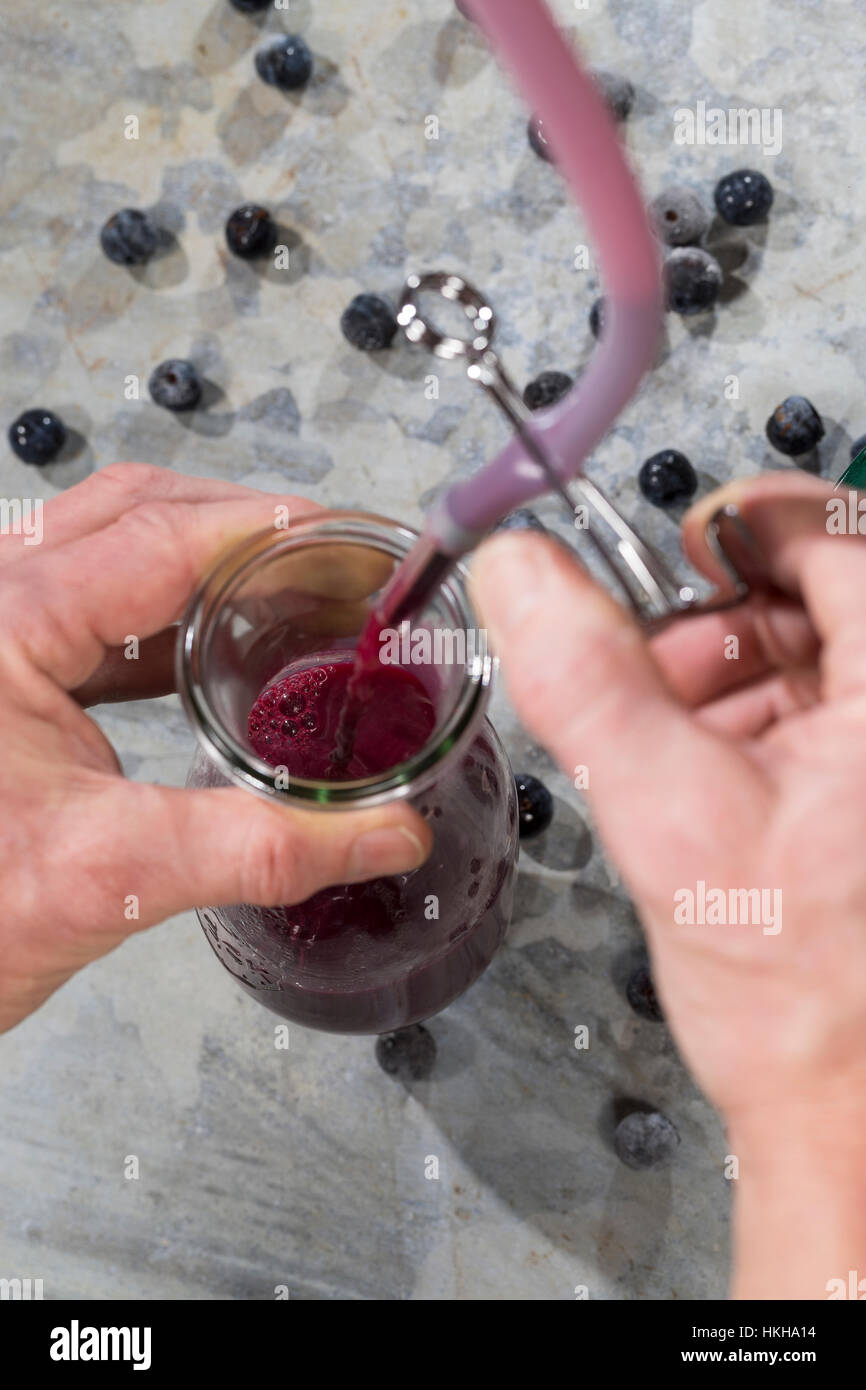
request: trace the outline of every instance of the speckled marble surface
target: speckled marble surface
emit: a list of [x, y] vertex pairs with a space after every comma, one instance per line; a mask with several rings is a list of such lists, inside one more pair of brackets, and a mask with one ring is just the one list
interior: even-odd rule
[[[338, 335], [339, 312], [361, 288], [396, 294], [408, 269], [456, 268], [487, 290], [500, 317], [502, 354], [519, 381], [548, 366], [577, 370], [592, 350], [586, 314], [599, 289], [596, 273], [572, 268], [584, 230], [555, 173], [527, 147], [526, 114], [476, 32], [445, 0], [302, 0], [252, 21], [220, 1], [125, 0], [21, 7], [2, 0], [3, 164], [0, 252], [2, 422], [35, 403], [55, 407], [74, 431], [60, 461], [36, 474], [0, 449], [0, 488], [5, 496], [51, 496], [115, 459], [138, 459], [415, 521], [446, 480], [477, 467], [502, 441], [504, 427], [458, 373], [442, 368], [439, 401], [424, 397], [429, 361], [402, 343], [385, 355], [358, 355]], [[43, 1277], [46, 1298], [270, 1299], [281, 1284], [296, 1298], [571, 1299], [578, 1284], [598, 1299], [709, 1299], [725, 1294], [728, 1202], [722, 1128], [682, 1068], [665, 1028], [637, 1019], [624, 1000], [624, 981], [640, 950], [640, 930], [615, 873], [606, 865], [578, 795], [516, 724], [500, 692], [493, 711], [515, 765], [545, 776], [558, 798], [554, 828], [523, 856], [510, 943], [471, 992], [431, 1024], [441, 1053], [433, 1079], [408, 1090], [378, 1071], [371, 1042], [292, 1029], [289, 1052], [274, 1051], [272, 1017], [240, 992], [212, 958], [191, 913], [136, 939], [84, 973], [0, 1044], [0, 1275]], [[796, 1], [671, 4], [664, 0], [556, 1], [591, 64], [628, 73], [639, 95], [624, 135], [648, 197], [681, 180], [710, 196], [718, 175], [746, 163], [768, 171], [777, 201], [766, 228], [709, 233], [729, 272], [717, 313], [669, 324], [656, 368], [590, 466], [654, 542], [676, 555], [675, 520], [642, 504], [634, 479], [645, 455], [674, 444], [693, 457], [704, 489], [729, 476], [787, 463], [767, 448], [762, 423], [783, 395], [807, 393], [828, 426], [815, 467], [838, 476], [852, 437], [864, 432], [861, 305], [866, 278], [856, 230], [864, 206], [855, 120], [862, 90], [866, 5]], [[97, 712], [131, 776], [180, 784], [192, 740], [174, 699]], [[699, 102], [782, 109], [782, 152], [674, 144], [673, 111]], [[683, 1141], [672, 1168], [635, 1174], [613, 1157], [610, 1132], [629, 1099], [658, 1105], [676, 1123]], [[207, 408], [184, 420], [124, 396], [125, 379], [172, 355], [193, 357], [211, 382]], [[135, 274], [109, 264], [98, 250], [98, 228], [121, 205], [149, 206], [177, 240], [171, 253]], [[290, 271], [262, 270], [229, 258], [220, 232], [227, 212], [246, 199], [269, 204], [286, 230]], [[251, 59], [262, 30], [302, 31], [317, 56], [317, 75], [308, 91], [287, 99], [257, 81]], [[590, 1050], [574, 1050], [576, 1025], [590, 1026]], [[128, 1154], [139, 1156], [140, 1180], [123, 1178]], [[127, 115], [139, 116], [140, 139], [123, 138]], [[424, 139], [427, 116], [439, 118], [439, 140]], [[424, 1178], [427, 1156], [439, 1158], [439, 1180]], [[739, 377], [739, 399], [723, 394], [730, 373]]]

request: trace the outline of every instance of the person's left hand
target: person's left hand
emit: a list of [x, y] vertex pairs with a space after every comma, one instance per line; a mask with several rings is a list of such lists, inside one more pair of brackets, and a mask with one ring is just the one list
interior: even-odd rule
[[[276, 505], [288, 505], [293, 518], [315, 509], [314, 503], [137, 464], [121, 464], [104, 469], [44, 506], [42, 543], [26, 545], [24, 536], [5, 535], [0, 542], [0, 854], [5, 904], [0, 925], [0, 1031], [12, 1027], [85, 964], [111, 950], [130, 934], [193, 906], [246, 901], [268, 906], [302, 901], [321, 887], [414, 869], [429, 853], [430, 831], [406, 803], [330, 816], [272, 805], [237, 788], [190, 790], [125, 781], [113, 748], [81, 706], [112, 699], [161, 695], [171, 689], [175, 624], [199, 580], [222, 550], [249, 533], [274, 523]], [[139, 638], [139, 661], [124, 661], [121, 648], [131, 634]], [[139, 916], [129, 921], [125, 914], [129, 898], [137, 899]]]

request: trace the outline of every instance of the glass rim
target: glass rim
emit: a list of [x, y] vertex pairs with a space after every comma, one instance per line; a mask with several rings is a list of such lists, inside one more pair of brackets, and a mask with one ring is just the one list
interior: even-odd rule
[[[304, 514], [277, 531], [272, 527], [253, 532], [225, 553], [200, 580], [180, 622], [176, 654], [176, 688], [199, 745], [229, 780], [273, 801], [315, 809], [372, 807], [416, 792], [431, 781], [445, 759], [469, 740], [488, 704], [495, 663], [487, 650], [463, 664], [463, 683], [453, 711], [416, 755], [378, 775], [353, 781], [327, 782], [289, 776], [287, 787], [274, 785], [280, 774], [232, 735], [216, 712], [207, 691], [203, 670], [212, 619], [226, 595], [257, 567], [304, 545], [332, 543], [362, 544], [379, 549], [398, 561], [406, 556], [420, 534], [416, 529], [377, 514], [351, 510], [323, 510]], [[457, 562], [438, 588], [455, 608], [459, 624], [468, 630], [475, 615], [467, 591], [468, 570]]]

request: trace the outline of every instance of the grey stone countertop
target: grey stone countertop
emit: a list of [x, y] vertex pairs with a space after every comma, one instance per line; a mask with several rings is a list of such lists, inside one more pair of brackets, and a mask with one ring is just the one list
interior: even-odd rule
[[[431, 360], [399, 341], [388, 353], [358, 354], [339, 335], [340, 311], [362, 289], [396, 296], [409, 269], [455, 268], [486, 290], [499, 315], [502, 356], [519, 382], [550, 366], [576, 372], [593, 351], [586, 315], [599, 290], [597, 271], [574, 269], [574, 247], [588, 239], [556, 173], [526, 143], [526, 112], [475, 29], [445, 0], [298, 0], [250, 20], [221, 0], [94, 0], [86, 5], [1, 6], [3, 120], [0, 249], [2, 422], [32, 404], [54, 407], [73, 431], [61, 459], [37, 473], [0, 448], [2, 495], [51, 497], [113, 460], [134, 459], [417, 521], [442, 486], [492, 456], [506, 427], [461, 373], [441, 363], [438, 401], [423, 391]], [[523, 851], [510, 941], [474, 988], [430, 1025], [440, 1051], [433, 1077], [407, 1089], [378, 1070], [371, 1041], [292, 1029], [290, 1051], [274, 1051], [273, 1016], [244, 996], [213, 958], [191, 913], [140, 936], [84, 972], [0, 1043], [0, 1275], [43, 1277], [46, 1298], [269, 1299], [281, 1284], [297, 1299], [573, 1299], [580, 1284], [596, 1299], [717, 1299], [726, 1293], [729, 1198], [722, 1127], [681, 1064], [666, 1027], [641, 1020], [626, 1003], [623, 984], [641, 949], [640, 925], [575, 790], [517, 723], [500, 688], [493, 713], [516, 767], [542, 775], [557, 797], [554, 827]], [[689, 320], [669, 316], [657, 366], [588, 466], [654, 543], [677, 556], [677, 518], [646, 505], [635, 486], [641, 460], [671, 445], [693, 458], [703, 491], [732, 476], [790, 464], [766, 445], [764, 420], [786, 394], [808, 394], [828, 428], [813, 466], [837, 477], [865, 424], [862, 321], [866, 269], [856, 232], [864, 201], [856, 106], [862, 92], [866, 6], [788, 1], [591, 0], [586, 10], [560, 0], [553, 7], [593, 65], [628, 74], [638, 95], [623, 135], [648, 197], [675, 181], [691, 183], [709, 203], [719, 175], [746, 164], [769, 172], [777, 198], [766, 226], [710, 229], [727, 274], [718, 311]], [[96, 711], [131, 777], [182, 784], [192, 739], [175, 698]], [[782, 110], [782, 150], [675, 143], [674, 111], [700, 103]], [[614, 1118], [630, 1099], [660, 1107], [683, 1139], [672, 1166], [646, 1174], [622, 1166], [611, 1147]], [[173, 251], [135, 274], [108, 263], [99, 250], [98, 229], [115, 209], [149, 207], [177, 238]], [[228, 212], [250, 199], [269, 205], [290, 234], [290, 270], [261, 269], [230, 257], [221, 232]], [[166, 356], [192, 357], [212, 384], [206, 409], [179, 419], [124, 390]], [[300, 31], [317, 57], [308, 90], [287, 98], [259, 82], [251, 59], [263, 31]], [[575, 1050], [574, 1026], [589, 1024], [591, 1048]], [[139, 1157], [140, 1180], [125, 1180], [124, 1159]], [[440, 1179], [425, 1179], [426, 1156], [439, 1157]], [[538, 514], [556, 528], [556, 505], [543, 501]], [[139, 117], [139, 139], [124, 138], [127, 116]], [[426, 117], [438, 118], [438, 140], [425, 138]]]

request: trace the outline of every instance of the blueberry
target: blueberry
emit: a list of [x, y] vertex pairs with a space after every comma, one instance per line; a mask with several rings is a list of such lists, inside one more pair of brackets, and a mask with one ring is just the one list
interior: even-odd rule
[[391, 304], [383, 297], [370, 293], [361, 293], [355, 297], [343, 312], [340, 325], [344, 336], [351, 345], [363, 351], [381, 350], [389, 347], [397, 330], [397, 321]]
[[553, 158], [552, 151], [545, 134], [543, 121], [540, 117], [533, 116], [528, 120], [527, 132], [530, 145], [536, 154], [545, 161], [552, 162]]
[[63, 446], [66, 438], [66, 430], [61, 420], [49, 410], [42, 408], [33, 408], [23, 412], [9, 428], [8, 437], [13, 452], [24, 462], [35, 465], [47, 464], [55, 458]]
[[435, 1041], [429, 1031], [420, 1024], [415, 1025], [378, 1037], [376, 1043], [376, 1057], [380, 1066], [386, 1073], [403, 1081], [419, 1081], [427, 1078], [432, 1070], [437, 1052]]
[[672, 1158], [680, 1142], [679, 1134], [669, 1119], [659, 1112], [634, 1111], [625, 1116], [616, 1127], [614, 1144], [617, 1155], [623, 1163], [634, 1169], [641, 1170], [656, 1168], [667, 1165]]
[[651, 204], [651, 211], [658, 234], [666, 244], [674, 247], [692, 244], [698, 242], [710, 226], [710, 216], [702, 201], [694, 191], [682, 185], [672, 185], [664, 190]]
[[142, 211], [126, 207], [112, 215], [101, 229], [100, 240], [103, 252], [112, 262], [122, 265], [141, 265], [149, 261], [157, 249], [158, 233], [150, 218]]
[[780, 404], [769, 418], [766, 425], [766, 434], [769, 441], [778, 451], [790, 456], [800, 455], [814, 448], [825, 433], [823, 422], [812, 404], [804, 396], [790, 396]]
[[714, 193], [715, 204], [719, 214], [726, 221], [738, 226], [749, 226], [765, 220], [774, 200], [773, 188], [764, 174], [756, 170], [742, 169], [724, 176], [717, 184]]
[[718, 260], [699, 247], [682, 247], [672, 251], [666, 260], [664, 270], [668, 309], [684, 316], [698, 314], [714, 307], [722, 284], [723, 275]]
[[267, 209], [257, 205], [247, 204], [239, 207], [231, 214], [226, 223], [225, 234], [228, 247], [236, 255], [247, 260], [269, 254], [276, 240], [276, 227]]
[[656, 995], [653, 980], [648, 966], [642, 965], [635, 970], [629, 979], [626, 988], [626, 996], [631, 1007], [642, 1018], [652, 1021], [663, 1021], [663, 1014]]
[[593, 69], [592, 76], [604, 98], [611, 113], [617, 121], [625, 121], [633, 108], [635, 96], [635, 90], [631, 82], [622, 76], [605, 70]]
[[159, 364], [154, 370], [149, 378], [148, 387], [151, 397], [155, 403], [162, 407], [175, 412], [193, 409], [199, 402], [202, 390], [202, 383], [193, 364], [183, 359], [169, 359]]
[[853, 462], [866, 447], [866, 433], [858, 438], [851, 444], [850, 453], [851, 462]]
[[547, 534], [547, 529], [531, 510], [524, 508], [519, 508], [510, 513], [496, 524], [492, 529], [496, 531], [507, 530], [529, 530]]
[[638, 483], [641, 491], [645, 498], [654, 505], [663, 507], [689, 500], [696, 492], [698, 480], [694, 469], [688, 458], [678, 450], [668, 449], [655, 454], [644, 462], [639, 470]]
[[605, 322], [606, 301], [603, 296], [594, 302], [590, 310], [589, 317], [590, 328], [593, 336], [597, 339], [603, 334]]
[[573, 379], [565, 373], [555, 370], [549, 370], [543, 372], [526, 386], [523, 395], [524, 404], [532, 411], [540, 410], [557, 403], [569, 392], [573, 384]]
[[295, 90], [304, 86], [311, 76], [313, 64], [312, 54], [302, 37], [295, 35], [279, 35], [255, 54], [255, 67], [260, 78], [266, 83], [285, 91]]
[[243, 13], [256, 13], [270, 7], [274, 0], [229, 0], [234, 8]]
[[540, 834], [548, 828], [553, 816], [553, 799], [550, 792], [540, 780], [530, 774], [520, 773], [515, 775], [518, 805], [518, 821], [519, 835], [521, 839], [528, 839]]

